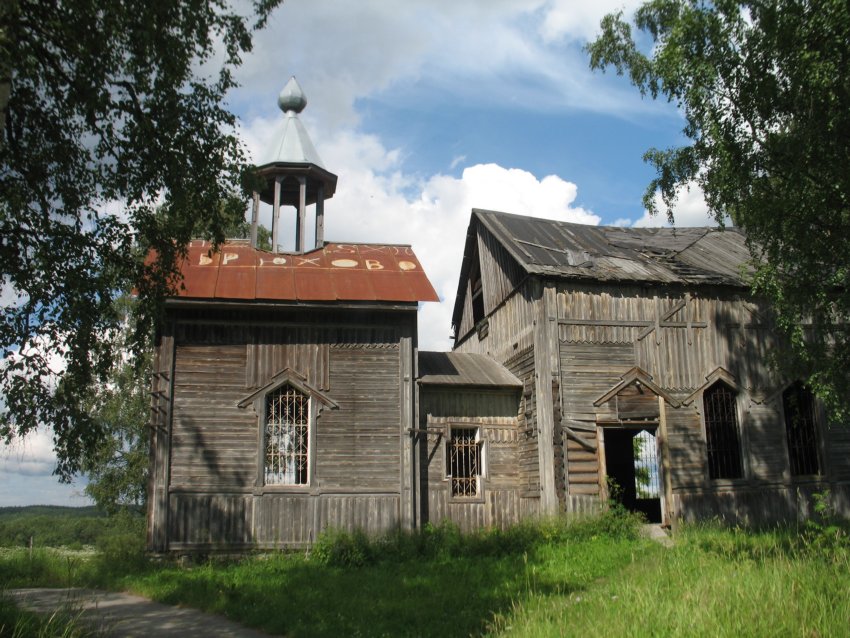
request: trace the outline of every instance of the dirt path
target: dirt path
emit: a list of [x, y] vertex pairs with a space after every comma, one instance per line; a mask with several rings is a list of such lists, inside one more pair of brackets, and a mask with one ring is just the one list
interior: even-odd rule
[[118, 637], [161, 638], [188, 636], [251, 638], [268, 638], [267, 634], [246, 628], [222, 617], [187, 608], [180, 608], [162, 604], [132, 594], [73, 588], [69, 589], [18, 589], [5, 592], [21, 607], [31, 611], [49, 614], [66, 606], [73, 613], [80, 611], [86, 622], [91, 624], [97, 635]]

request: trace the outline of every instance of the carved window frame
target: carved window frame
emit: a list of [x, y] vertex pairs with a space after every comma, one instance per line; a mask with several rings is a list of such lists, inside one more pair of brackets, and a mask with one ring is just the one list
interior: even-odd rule
[[[305, 377], [287, 368], [272, 377], [266, 385], [253, 392], [237, 403], [237, 407], [244, 409], [252, 405], [258, 419], [257, 438], [257, 451], [255, 493], [261, 494], [267, 492], [308, 492], [314, 483], [316, 464], [316, 441], [317, 421], [323, 408], [338, 409], [339, 405], [326, 394], [308, 384]], [[266, 483], [266, 430], [268, 423], [268, 397], [284, 388], [291, 388], [307, 399], [307, 464], [306, 483]]]

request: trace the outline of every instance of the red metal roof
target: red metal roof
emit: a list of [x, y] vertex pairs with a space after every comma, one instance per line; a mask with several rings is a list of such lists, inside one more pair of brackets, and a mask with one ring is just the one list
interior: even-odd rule
[[322, 248], [304, 254], [272, 253], [253, 248], [246, 242], [229, 242], [221, 245], [216, 253], [208, 241], [196, 240], [189, 244], [187, 259], [182, 266], [183, 282], [177, 296], [191, 299], [321, 301], [370, 301], [395, 302], [440, 301], [410, 246], [328, 243]]

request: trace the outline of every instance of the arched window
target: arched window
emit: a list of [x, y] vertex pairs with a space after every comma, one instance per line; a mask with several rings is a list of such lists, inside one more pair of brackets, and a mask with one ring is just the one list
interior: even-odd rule
[[784, 391], [782, 397], [791, 472], [792, 475], [813, 475], [819, 472], [817, 445], [815, 399], [811, 391], [800, 382], [795, 382]]
[[282, 386], [266, 395], [266, 414], [264, 436], [264, 484], [269, 485], [308, 485], [310, 402], [309, 397], [288, 384]]
[[735, 391], [719, 380], [703, 393], [703, 402], [709, 473], [710, 479], [732, 479], [741, 478], [743, 474], [742, 467], [740, 438], [737, 415]]

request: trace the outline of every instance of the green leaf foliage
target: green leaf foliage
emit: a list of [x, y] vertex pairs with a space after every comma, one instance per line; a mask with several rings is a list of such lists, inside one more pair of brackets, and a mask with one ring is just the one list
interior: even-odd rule
[[680, 187], [696, 182], [702, 189], [711, 212], [721, 224], [727, 216], [748, 236], [755, 271], [753, 293], [772, 302], [776, 320], [790, 347], [776, 356], [786, 378], [802, 377], [828, 403], [836, 417], [846, 413], [850, 387], [850, 173], [850, 7], [845, 0], [769, 0], [762, 2], [679, 0], [651, 0], [636, 10], [633, 25], [617, 13], [604, 18], [600, 38], [588, 45], [591, 67], [625, 73], [643, 95], [670, 100], [679, 108], [685, 120], [684, 133], [689, 143], [677, 148], [648, 150], [644, 158], [656, 168], [657, 176], [647, 187], [643, 204], [656, 213], [655, 194], [659, 192], [669, 218]]
[[252, 30], [262, 27], [280, 0], [256, 0], [240, 3], [218, 0], [167, 2], [83, 0], [5, 0], [0, 5], [0, 264], [3, 274], [0, 285], [4, 306], [0, 320], [0, 391], [3, 395], [0, 434], [7, 442], [46, 423], [54, 430], [59, 476], [68, 479], [110, 434], [108, 425], [87, 412], [86, 392], [94, 385], [105, 383], [116, 362], [113, 334], [122, 321], [112, 301], [134, 287], [140, 297], [135, 349], [141, 353], [157, 320], [164, 294], [178, 285], [176, 265], [189, 239], [202, 234], [221, 242], [228, 227], [244, 216], [246, 160], [224, 97], [235, 86], [233, 70], [252, 46]]

